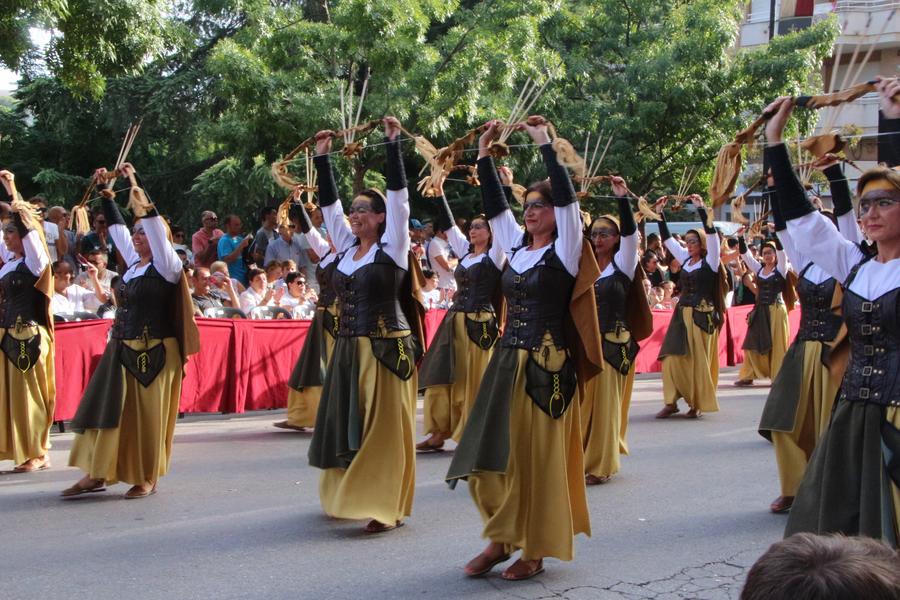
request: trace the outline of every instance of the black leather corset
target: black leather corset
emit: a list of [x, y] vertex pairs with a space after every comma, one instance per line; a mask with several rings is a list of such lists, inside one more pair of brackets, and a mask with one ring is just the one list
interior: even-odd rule
[[46, 296], [34, 287], [39, 278], [32, 274], [23, 260], [17, 267], [6, 274], [0, 280], [0, 294], [3, 298], [0, 302], [0, 327], [12, 328], [20, 317], [23, 324], [33, 323], [41, 325], [47, 325]]
[[598, 319], [601, 334], [619, 330], [627, 330], [626, 311], [627, 298], [631, 281], [626, 274], [619, 270], [613, 262], [614, 272], [611, 276], [598, 279], [594, 284], [595, 297], [598, 311]]
[[333, 279], [339, 260], [335, 259], [325, 267], [317, 266], [315, 274], [316, 280], [319, 286], [319, 291], [317, 303], [317, 308], [326, 308], [330, 306], [335, 302], [337, 295], [333, 285]]
[[551, 246], [536, 265], [521, 274], [508, 265], [501, 278], [502, 290], [507, 303], [506, 323], [501, 342], [502, 346], [539, 350], [545, 333], [549, 332], [557, 349], [567, 347], [564, 330], [564, 320], [568, 312], [576, 278], [568, 273]]
[[782, 294], [785, 284], [785, 279], [777, 269], [767, 278], [761, 278], [758, 273], [756, 279], [757, 283], [756, 306], [768, 306], [777, 303], [783, 303]]
[[335, 268], [332, 281], [340, 313], [338, 335], [348, 337], [354, 336], [383, 337], [382, 331], [410, 330], [410, 326], [402, 309], [399, 298], [405, 279], [409, 273], [399, 267], [380, 247], [376, 252], [373, 262], [357, 269], [353, 274], [348, 275]]
[[115, 339], [136, 339], [144, 337], [160, 339], [175, 336], [175, 322], [177, 317], [175, 313], [177, 285], [169, 282], [160, 274], [151, 262], [144, 274], [133, 278], [126, 283], [121, 281], [116, 291], [118, 305], [110, 336]]
[[849, 290], [849, 281], [844, 292], [842, 307], [850, 344], [850, 360], [841, 387], [841, 397], [850, 401], [875, 403], [881, 405], [900, 406], [900, 287], [890, 291], [871, 302]]
[[834, 293], [836, 282], [833, 278], [829, 278], [819, 284], [815, 284], [803, 277], [803, 271], [796, 287], [801, 306], [801, 317], [799, 329], [797, 335], [797, 340], [827, 342], [833, 340], [839, 331], [842, 322], [841, 317], [831, 312], [831, 304]]
[[482, 259], [468, 267], [464, 267], [461, 259], [454, 273], [458, 288], [453, 299], [453, 305], [451, 310], [461, 312], [493, 311], [492, 300], [493, 295], [501, 279], [501, 273], [487, 253], [485, 253]]
[[679, 307], [696, 307], [705, 302], [710, 307], [716, 306], [714, 299], [718, 274], [713, 270], [704, 258], [700, 268], [691, 271], [681, 270], [679, 276], [679, 284], [681, 288], [681, 295], [678, 303]]

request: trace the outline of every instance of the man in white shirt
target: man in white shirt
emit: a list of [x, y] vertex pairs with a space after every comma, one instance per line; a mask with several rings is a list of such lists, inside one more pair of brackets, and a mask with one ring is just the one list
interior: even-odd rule
[[304, 236], [295, 233], [297, 227], [293, 224], [288, 225], [282, 225], [278, 227], [278, 237], [269, 243], [265, 255], [264, 265], [268, 265], [274, 262], [283, 263], [290, 260], [296, 264], [297, 270], [310, 284], [313, 289], [318, 293], [318, 287], [315, 281], [315, 261], [319, 259], [311, 249]]
[[[88, 307], [88, 300], [93, 299], [92, 305], [98, 306], [107, 300], [105, 295], [99, 295], [95, 292], [73, 283], [72, 268], [66, 261], [58, 260], [51, 265], [54, 275], [54, 293], [51, 299], [51, 310], [53, 314], [69, 314], [77, 312], [89, 312], [93, 313], [97, 310]], [[89, 265], [87, 273], [88, 278], [94, 281], [96, 290], [101, 288], [97, 279], [97, 270], [93, 265]]]
[[436, 230], [434, 236], [430, 241], [427, 247], [427, 261], [431, 270], [438, 276], [438, 287], [441, 292], [441, 301], [444, 305], [451, 300], [456, 289], [456, 284], [454, 276], [453, 269], [450, 264], [450, 248], [445, 231], [440, 231]]
[[[54, 206], [48, 210], [46, 220], [57, 227], [59, 239], [51, 246], [50, 241], [50, 237], [47, 235], [48, 246], [50, 246], [50, 251], [51, 257], [56, 254], [59, 260], [66, 260], [75, 270], [76, 266], [76, 261], [74, 257], [74, 253], [77, 249], [76, 238], [75, 232], [69, 229], [70, 218], [70, 214], [63, 206]], [[45, 221], [45, 235], [48, 230], [47, 224]]]
[[[111, 293], [111, 281], [117, 274], [107, 268], [108, 253], [100, 248], [89, 251], [86, 257], [87, 262], [86, 271], [80, 274], [74, 281], [77, 285], [92, 292], [91, 296], [87, 298], [85, 308], [88, 312], [96, 312], [100, 306], [108, 300]], [[91, 268], [96, 272], [96, 276], [92, 278], [90, 274]], [[99, 283], [99, 294], [96, 287]], [[97, 301], [102, 296], [103, 300]]]
[[46, 202], [41, 196], [29, 198], [29, 202], [37, 207], [40, 212], [43, 219], [43, 225], [45, 237], [49, 252], [51, 263], [65, 255], [67, 248], [65, 235], [61, 235], [59, 225], [48, 220], [48, 210]]

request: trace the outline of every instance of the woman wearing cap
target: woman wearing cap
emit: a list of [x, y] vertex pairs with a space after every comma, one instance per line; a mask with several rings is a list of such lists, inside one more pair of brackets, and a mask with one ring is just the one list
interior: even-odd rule
[[544, 557], [572, 560], [574, 534], [591, 534], [584, 483], [584, 465], [580, 426], [579, 385], [600, 371], [602, 361], [593, 285], [600, 273], [584, 236], [579, 204], [567, 170], [559, 162], [550, 140], [547, 122], [541, 117], [530, 117], [523, 126], [540, 149], [550, 179], [530, 185], [524, 199], [524, 233], [510, 210], [489, 150], [504, 125], [498, 121], [489, 122], [479, 141], [478, 171], [484, 207], [495, 241], [506, 252], [509, 263], [500, 280], [507, 307], [504, 333], [490, 361], [446, 478], [452, 487], [460, 479], [468, 479], [468, 487], [484, 522], [483, 536], [489, 540], [488, 546], [465, 566], [467, 576], [483, 575], [521, 549], [520, 558], [503, 572], [503, 579], [523, 580], [542, 572]]
[[[858, 181], [859, 215], [864, 233], [877, 246], [873, 253], [865, 252], [857, 245], [841, 236], [831, 221], [814, 209], [794, 172], [781, 133], [794, 107], [792, 98], [779, 98], [764, 111], [773, 115], [766, 126], [766, 157], [772, 168], [780, 207], [792, 240], [804, 240], [805, 254], [827, 273], [843, 283], [842, 316], [848, 332], [849, 358], [829, 425], [816, 447], [792, 506], [785, 535], [806, 531], [822, 534], [835, 532], [879, 538], [897, 548], [900, 531], [900, 467], [900, 296], [900, 172], [880, 166], [865, 172]], [[882, 86], [889, 102], [897, 90]]]
[[[703, 412], [718, 412], [716, 393], [719, 372], [718, 353], [718, 335], [724, 321], [724, 303], [725, 287], [724, 274], [720, 272], [720, 243], [717, 231], [712, 225], [702, 200], [698, 195], [692, 195], [691, 200], [703, 225], [703, 229], [690, 229], [684, 234], [685, 248], [672, 238], [664, 218], [659, 221], [659, 227], [666, 249], [682, 264], [679, 279], [681, 295], [666, 333], [659, 356], [662, 362], [664, 406], [657, 414], [656, 418], [667, 418], [679, 412], [677, 401], [682, 397], [689, 406], [686, 418], [699, 418]], [[663, 202], [658, 202], [660, 216]]]
[[[50, 267], [50, 259], [38, 213], [33, 206], [19, 199], [11, 172], [2, 170], [0, 180], [11, 199], [12, 218], [3, 225], [3, 243], [0, 247], [3, 263], [0, 274], [0, 346], [5, 356], [0, 362], [0, 460], [13, 460], [15, 464], [13, 471], [18, 473], [33, 472], [49, 468], [49, 434], [54, 418], [55, 396], [55, 375], [53, 341], [53, 322], [49, 307], [54, 288]], [[2, 212], [8, 212], [11, 206], [4, 204]]]
[[652, 330], [652, 319], [641, 282], [643, 271], [638, 272], [639, 246], [637, 226], [629, 204], [624, 179], [612, 177], [612, 191], [618, 198], [618, 216], [605, 215], [593, 220], [589, 232], [601, 274], [594, 284], [600, 334], [605, 364], [603, 370], [586, 384], [585, 393], [581, 400], [581, 414], [585, 464], [585, 481], [588, 486], [606, 483], [620, 468], [620, 453], [628, 454], [625, 436], [634, 370], [634, 360], [639, 349], [637, 342]]
[[69, 466], [77, 467], [85, 473], [84, 477], [61, 493], [64, 498], [106, 490], [106, 485], [123, 482], [133, 485], [125, 495], [126, 499], [144, 498], [156, 492], [159, 478], [168, 472], [179, 405], [184, 363], [188, 355], [198, 351], [199, 343], [189, 290], [180, 259], [172, 246], [165, 221], [148, 202], [138, 184], [133, 167], [125, 162], [120, 172], [131, 181], [131, 207], [138, 219], [130, 234], [112, 194], [106, 189], [101, 200], [110, 235], [129, 267], [122, 277], [116, 293], [118, 305], [107, 348], [89, 382], [71, 425], [76, 434], [69, 458]]
[[[337, 264], [337, 255], [333, 252], [330, 244], [312, 224], [305, 207], [301, 204], [293, 204], [291, 208], [290, 216], [295, 225], [301, 230], [311, 248], [319, 258], [315, 274], [320, 290], [316, 304], [316, 309], [301, 351], [288, 383], [290, 389], [288, 399], [287, 420], [275, 423], [275, 427], [304, 431], [315, 424], [325, 372], [334, 347], [338, 323], [336, 296], [332, 281]], [[295, 273], [287, 277], [288, 295], [292, 296], [301, 285], [299, 275]]]
[[337, 295], [338, 313], [337, 336], [324, 383], [308, 458], [311, 465], [321, 469], [320, 498], [324, 511], [334, 518], [370, 520], [364, 531], [377, 534], [398, 527], [411, 512], [415, 480], [416, 362], [420, 355], [421, 319], [424, 309], [413, 297], [417, 290], [410, 260], [408, 226], [409, 210], [407, 184], [398, 140], [400, 125], [394, 117], [385, 117], [387, 199], [379, 190], [365, 189], [354, 198], [345, 220], [329, 160], [332, 132], [324, 131], [317, 133], [315, 164], [318, 175], [320, 205], [330, 237], [339, 255], [332, 280]]
[[742, 347], [744, 351], [744, 361], [734, 386], [748, 386], [753, 384], [754, 379], [775, 378], [779, 370], [789, 343], [788, 312], [793, 309], [795, 298], [792, 285], [788, 280], [788, 264], [786, 255], [778, 238], [764, 242], [760, 251], [762, 264], [755, 259], [748, 249], [744, 236], [738, 240], [741, 256], [748, 269], [755, 274], [757, 288], [754, 307], [748, 316], [748, 330]]
[[[440, 213], [435, 222], [435, 229], [447, 232], [448, 241], [455, 254], [460, 258], [454, 274], [457, 286], [454, 302], [438, 329], [419, 369], [419, 386], [425, 390], [424, 426], [429, 438], [416, 446], [419, 452], [440, 452], [446, 439], [452, 438], [458, 443], [499, 334], [499, 320], [504, 306], [499, 281], [507, 259], [500, 244], [493, 244], [490, 224], [483, 214], [471, 219], [468, 239], [456, 225], [441, 186], [440, 193]], [[508, 181], [503, 190], [511, 196], [511, 172], [506, 168]]]

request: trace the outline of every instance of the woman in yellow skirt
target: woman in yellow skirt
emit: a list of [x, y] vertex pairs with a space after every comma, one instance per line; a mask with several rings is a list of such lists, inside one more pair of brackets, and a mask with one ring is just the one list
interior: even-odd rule
[[748, 386], [753, 384], [754, 379], [769, 378], [773, 379], [777, 376], [789, 344], [788, 312], [793, 309], [794, 295], [788, 277], [788, 261], [779, 239], [764, 242], [760, 251], [762, 263], [756, 260], [748, 249], [745, 239], [741, 237], [739, 241], [741, 256], [748, 269], [755, 274], [757, 288], [754, 307], [748, 316], [748, 330], [743, 344], [744, 358], [735, 386]]
[[[502, 294], [500, 290], [500, 279], [506, 260], [502, 247], [492, 243], [490, 224], [483, 214], [471, 219], [468, 240], [457, 226], [441, 189], [441, 211], [434, 224], [435, 230], [447, 232], [448, 240], [459, 261], [454, 274], [457, 286], [452, 307], [442, 322], [419, 368], [419, 389], [425, 389], [424, 426], [429, 438], [417, 445], [418, 452], [441, 452], [445, 440], [451, 438], [458, 442], [499, 334], [499, 321], [502, 311]], [[511, 194], [511, 172], [507, 168], [504, 192]]]
[[529, 186], [524, 200], [524, 234], [510, 209], [489, 151], [498, 136], [503, 123], [491, 121], [479, 141], [478, 172], [485, 212], [496, 242], [504, 249], [510, 262], [500, 281], [508, 307], [503, 336], [491, 359], [446, 478], [453, 487], [459, 479], [467, 479], [469, 490], [484, 522], [483, 536], [489, 540], [488, 547], [465, 566], [467, 576], [483, 575], [520, 549], [520, 558], [503, 572], [503, 579], [522, 580], [543, 572], [543, 558], [573, 559], [573, 535], [591, 533], [585, 493], [583, 451], [581, 443], [579, 385], [597, 373], [602, 363], [593, 286], [599, 274], [594, 256], [583, 237], [579, 205], [567, 170], [559, 163], [542, 117], [530, 117], [525, 128], [540, 148], [550, 179]]
[[[55, 401], [55, 374], [53, 344], [53, 320], [49, 310], [49, 299], [53, 289], [49, 255], [43, 235], [42, 226], [33, 207], [18, 198], [12, 172], [0, 170], [0, 180], [11, 199], [11, 218], [3, 224], [3, 244], [0, 248], [4, 264], [0, 270], [0, 346], [6, 357], [0, 361], [0, 460], [12, 460], [15, 464], [13, 471], [18, 473], [33, 472], [49, 468], [49, 433], [53, 422]], [[9, 213], [10, 205], [4, 205], [2, 211]]]
[[629, 204], [624, 180], [616, 176], [611, 181], [613, 191], [618, 197], [618, 216], [606, 215], [595, 219], [590, 227], [590, 235], [601, 274], [594, 285], [605, 368], [598, 375], [587, 382], [581, 402], [581, 413], [585, 466], [585, 484], [590, 485], [604, 484], [620, 469], [620, 454], [627, 453], [625, 435], [634, 371], [634, 361], [639, 349], [637, 342], [647, 335], [647, 324], [652, 328], [652, 320], [644, 291], [636, 270], [639, 264], [637, 226]]
[[329, 243], [313, 225], [303, 204], [294, 204], [291, 208], [291, 220], [303, 233], [312, 250], [319, 258], [315, 275], [320, 288], [315, 313], [307, 333], [304, 344], [288, 383], [289, 391], [286, 420], [275, 423], [275, 427], [300, 431], [306, 431], [315, 424], [326, 368], [334, 347], [336, 331], [338, 322], [336, 303], [336, 294], [332, 285], [332, 278], [337, 265], [336, 256]]
[[320, 205], [329, 234], [339, 255], [333, 281], [337, 296], [339, 319], [335, 344], [325, 378], [308, 459], [311, 465], [322, 470], [319, 489], [321, 505], [329, 516], [345, 519], [370, 519], [364, 531], [377, 534], [398, 527], [411, 512], [415, 480], [415, 422], [417, 389], [416, 362], [421, 355], [421, 317], [425, 308], [411, 296], [415, 285], [408, 230], [409, 209], [407, 183], [398, 140], [401, 124], [393, 117], [385, 117], [387, 198], [379, 190], [365, 189], [354, 198], [345, 219], [328, 156], [333, 132], [324, 130], [316, 135], [316, 157]]
[[[108, 485], [124, 481], [132, 486], [125, 494], [126, 499], [144, 498], [156, 492], [159, 478], [168, 473], [181, 390], [184, 359], [198, 350], [198, 336], [188, 289], [181, 262], [170, 241], [167, 225], [139, 187], [133, 167], [126, 162], [119, 171], [132, 183], [130, 206], [138, 219], [130, 234], [111, 192], [105, 190], [101, 201], [111, 237], [129, 267], [123, 275], [116, 293], [118, 305], [107, 348], [89, 383], [72, 423], [75, 436], [68, 464], [84, 471], [84, 478], [62, 492], [63, 498], [104, 491]], [[96, 174], [99, 182], [107, 178], [103, 169]]]
[[[686, 418], [698, 418], [705, 412], [718, 412], [716, 393], [719, 372], [718, 353], [718, 335], [724, 320], [725, 281], [720, 269], [720, 241], [700, 196], [692, 195], [691, 199], [703, 224], [703, 230], [691, 229], [684, 234], [685, 248], [671, 237], [664, 218], [659, 221], [661, 235], [667, 248], [682, 265], [680, 279], [681, 295], [666, 333], [659, 356], [662, 363], [664, 398], [665, 406], [657, 413], [656, 418], [667, 418], [679, 412], [676, 401], [683, 397], [689, 407]], [[662, 203], [658, 203], [659, 212], [661, 216]]]

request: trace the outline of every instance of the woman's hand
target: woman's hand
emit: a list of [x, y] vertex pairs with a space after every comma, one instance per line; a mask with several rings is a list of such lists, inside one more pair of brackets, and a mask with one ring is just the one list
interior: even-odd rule
[[95, 282], [97, 281], [98, 277], [98, 270], [95, 265], [89, 263], [85, 266], [88, 278]]
[[766, 138], [769, 145], [781, 143], [784, 129], [789, 118], [793, 111], [794, 105], [793, 98], [786, 96], [781, 96], [765, 108], [764, 114], [770, 113], [774, 113], [772, 117], [767, 121], [765, 129]]
[[654, 203], [652, 208], [655, 213], [660, 214], [666, 205], [668, 201], [668, 196], [661, 196]]
[[500, 135], [500, 129], [502, 125], [501, 121], [495, 119], [487, 122], [485, 125], [485, 129], [479, 138], [478, 145], [479, 150], [478, 159], [483, 158], [489, 155], [489, 148], [492, 142], [498, 139]]
[[133, 186], [137, 186], [136, 176], [136, 171], [131, 163], [125, 162], [120, 167], [118, 171], [121, 175], [129, 180]]
[[513, 186], [514, 180], [513, 171], [508, 166], [500, 166], [498, 170], [499, 175], [502, 185], [509, 187]]
[[548, 130], [549, 123], [544, 117], [537, 115], [532, 115], [527, 118], [521, 126], [529, 135], [536, 145], [544, 145], [551, 142]]
[[321, 130], [314, 135], [315, 143], [316, 155], [324, 155], [330, 153], [332, 146], [332, 140], [334, 136], [334, 131], [330, 130]]
[[618, 176], [611, 176], [610, 182], [614, 195], [619, 197], [623, 197], [628, 195], [628, 189], [627, 185], [625, 181], [622, 177]]
[[383, 120], [385, 135], [391, 141], [395, 140], [402, 130], [398, 119], [392, 116], [385, 116]]
[[876, 88], [880, 94], [880, 104], [881, 110], [885, 118], [892, 119], [900, 118], [900, 78], [884, 78], [879, 76], [877, 78]]
[[688, 198], [691, 203], [697, 208], [706, 208], [705, 202], [702, 197], [698, 194], [691, 194]]
[[835, 154], [827, 153], [822, 157], [814, 161], [812, 165], [813, 168], [819, 171], [823, 171], [827, 169], [832, 166], [839, 164], [840, 160]]

